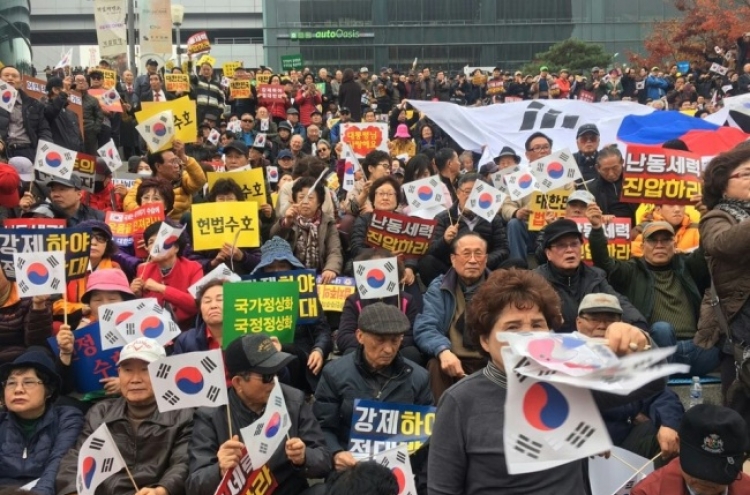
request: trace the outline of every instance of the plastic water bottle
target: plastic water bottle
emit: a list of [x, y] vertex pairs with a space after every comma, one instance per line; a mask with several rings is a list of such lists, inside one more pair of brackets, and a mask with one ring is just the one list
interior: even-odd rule
[[690, 393], [689, 408], [703, 403], [702, 386], [700, 382], [700, 377], [694, 376], [692, 379], [692, 383]]

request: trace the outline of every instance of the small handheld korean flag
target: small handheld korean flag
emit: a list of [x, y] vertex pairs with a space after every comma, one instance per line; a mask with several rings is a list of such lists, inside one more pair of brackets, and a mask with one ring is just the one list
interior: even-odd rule
[[194, 298], [196, 298], [198, 293], [204, 285], [213, 280], [225, 280], [229, 282], [236, 282], [241, 281], [241, 277], [232, 271], [232, 270], [223, 263], [216, 267], [210, 272], [188, 288], [188, 293]]
[[266, 148], [267, 142], [267, 134], [265, 133], [258, 133], [256, 136], [252, 145], [253, 148]]
[[257, 420], [241, 430], [242, 438], [252, 462], [253, 469], [257, 470], [269, 461], [275, 452], [285, 441], [285, 437], [291, 426], [291, 422], [281, 387], [277, 377], [275, 379], [275, 384], [269, 397], [264, 414]]
[[72, 64], [72, 55], [73, 49], [71, 48], [68, 52], [63, 55], [61, 59], [55, 67], [54, 70], [60, 69], [71, 66]]
[[504, 200], [505, 194], [501, 191], [480, 180], [476, 181], [467, 201], [468, 209], [480, 217], [490, 222], [494, 219]]
[[541, 381], [515, 373], [516, 366], [528, 364], [527, 359], [516, 354], [507, 346], [501, 350], [508, 380], [508, 394], [505, 404], [504, 443], [508, 473], [515, 474], [542, 471], [609, 450], [613, 445], [590, 390]]
[[217, 129], [213, 128], [210, 132], [207, 139], [210, 142], [215, 146], [218, 144], [221, 133]]
[[393, 296], [399, 294], [399, 281], [397, 259], [393, 257], [387, 258], [357, 262], [355, 261], [353, 267], [357, 289], [361, 299], [375, 299]]
[[166, 312], [159, 313], [145, 310], [135, 314], [116, 325], [116, 329], [125, 340], [129, 343], [140, 337], [146, 337], [154, 339], [163, 346], [165, 346], [182, 333], [178, 326]]
[[520, 170], [520, 171], [506, 175], [505, 179], [508, 195], [512, 200], [516, 201], [528, 196], [539, 189], [537, 182], [533, 175], [528, 170]]
[[533, 176], [537, 179], [538, 185], [540, 190], [545, 193], [564, 186], [577, 180], [582, 180], [582, 176], [575, 160], [568, 149], [564, 149], [545, 157], [530, 164], [530, 170]]
[[101, 96], [101, 100], [106, 106], [110, 106], [120, 101], [120, 96], [116, 89], [112, 88], [113, 89], [106, 90]]
[[726, 75], [728, 71], [728, 67], [725, 67], [720, 64], [716, 63], [712, 63], [711, 67], [710, 68], [710, 72], [713, 72], [722, 75]]
[[279, 178], [279, 174], [278, 167], [276, 166], [269, 166], [267, 167], [266, 168], [267, 176], [269, 183], [277, 183]]
[[104, 159], [109, 169], [113, 172], [122, 165], [122, 161], [116, 146], [113, 140], [111, 140], [103, 146], [98, 149], [97, 153], [100, 157]]
[[75, 152], [47, 141], [40, 140], [37, 148], [34, 165], [34, 169], [46, 174], [65, 179], [70, 179], [73, 172], [76, 157], [77, 153]]
[[173, 114], [171, 110], [166, 110], [155, 115], [138, 124], [136, 128], [139, 133], [146, 143], [152, 152], [158, 151], [173, 139], [174, 135]]
[[94, 495], [98, 486], [111, 476], [123, 469], [126, 465], [105, 423], [102, 423], [84, 442], [78, 454], [78, 465], [76, 481], [78, 495]]
[[13, 253], [16, 275], [16, 284], [21, 297], [27, 297], [57, 294], [64, 294], [66, 289], [65, 276], [65, 251], [43, 251], [32, 253]]
[[149, 372], [159, 412], [165, 412], [178, 409], [198, 407], [216, 407], [227, 404], [227, 391], [222, 353], [220, 349], [188, 353], [171, 356], [149, 364]]
[[124, 322], [136, 314], [143, 312], [162, 314], [164, 310], [158, 303], [157, 298], [146, 298], [126, 301], [99, 306], [98, 311], [98, 318], [100, 330], [101, 342], [102, 350], [106, 350], [121, 347], [125, 345], [133, 339], [125, 339], [117, 329], [117, 326]]
[[14, 106], [17, 98], [17, 90], [12, 86], [4, 81], [0, 81], [0, 108], [9, 112], [12, 112]]
[[163, 222], [157, 234], [157, 236], [149, 253], [152, 258], [157, 258], [165, 252], [176, 245], [185, 228], [185, 226], [178, 228], [173, 227], [165, 222]]
[[410, 462], [406, 445], [403, 444], [399, 447], [381, 452], [373, 456], [372, 460], [391, 470], [392, 473], [397, 481], [399, 490], [397, 495], [417, 495], [416, 487], [413, 473]]
[[354, 187], [356, 171], [362, 168], [354, 152], [349, 144], [342, 142], [342, 154], [341, 158], [345, 161], [343, 181], [342, 187], [345, 191], [349, 191]]
[[438, 175], [433, 176], [411, 182], [405, 185], [404, 190], [407, 202], [414, 210], [424, 209], [443, 204], [443, 192], [442, 183]]

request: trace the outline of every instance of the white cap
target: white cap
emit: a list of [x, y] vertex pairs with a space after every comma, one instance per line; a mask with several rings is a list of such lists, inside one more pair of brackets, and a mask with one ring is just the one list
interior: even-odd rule
[[21, 156], [10, 158], [8, 164], [15, 168], [18, 173], [21, 180], [25, 182], [29, 182], [34, 180], [34, 166], [32, 162], [28, 158]]
[[155, 340], [147, 337], [140, 337], [124, 346], [120, 354], [118, 364], [122, 364], [125, 360], [135, 359], [150, 363], [157, 361], [166, 357], [166, 353], [164, 347]]
[[567, 200], [567, 204], [573, 201], [579, 201], [584, 203], [588, 205], [596, 201], [594, 196], [589, 192], [585, 190], [577, 190], [570, 194]]

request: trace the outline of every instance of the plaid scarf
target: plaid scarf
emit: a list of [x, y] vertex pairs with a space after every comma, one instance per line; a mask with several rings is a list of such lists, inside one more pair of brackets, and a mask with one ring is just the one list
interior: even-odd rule
[[750, 219], [750, 201], [743, 201], [735, 199], [723, 198], [716, 204], [715, 208], [725, 212], [729, 214], [739, 222], [741, 222]]
[[295, 253], [300, 261], [308, 268], [317, 270], [320, 268], [319, 241], [319, 230], [322, 216], [319, 209], [311, 220], [299, 215], [296, 219], [296, 223], [299, 228], [299, 234], [296, 243]]

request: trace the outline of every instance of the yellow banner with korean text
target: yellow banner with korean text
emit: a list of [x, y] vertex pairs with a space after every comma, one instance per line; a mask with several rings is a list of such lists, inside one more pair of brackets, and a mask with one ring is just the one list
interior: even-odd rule
[[197, 251], [220, 249], [226, 244], [232, 245], [236, 248], [256, 247], [260, 246], [260, 230], [257, 204], [250, 202], [232, 202], [208, 203], [195, 204], [191, 206], [192, 219], [193, 248]]
[[170, 110], [173, 112], [173, 122], [175, 130], [174, 139], [178, 139], [184, 143], [192, 143], [196, 141], [198, 133], [198, 128], [196, 107], [196, 103], [187, 96], [183, 96], [174, 100], [162, 102], [142, 102], [142, 110], [135, 114], [137, 121], [140, 123], [163, 111]]
[[528, 231], [540, 231], [546, 224], [545, 217], [547, 210], [554, 212], [556, 218], [564, 216], [568, 198], [572, 191], [560, 188], [550, 191], [546, 195], [539, 191], [535, 191], [532, 195], [528, 207], [531, 211], [528, 221]]
[[165, 74], [165, 87], [166, 91], [171, 92], [190, 92], [190, 87], [189, 76], [186, 74]]
[[266, 191], [264, 173], [264, 169], [260, 168], [247, 170], [230, 172], [208, 172], [207, 177], [209, 190], [212, 189], [217, 180], [222, 179], [232, 179], [241, 187], [245, 196], [245, 201], [254, 202], [260, 204], [268, 204], [269, 202]]

